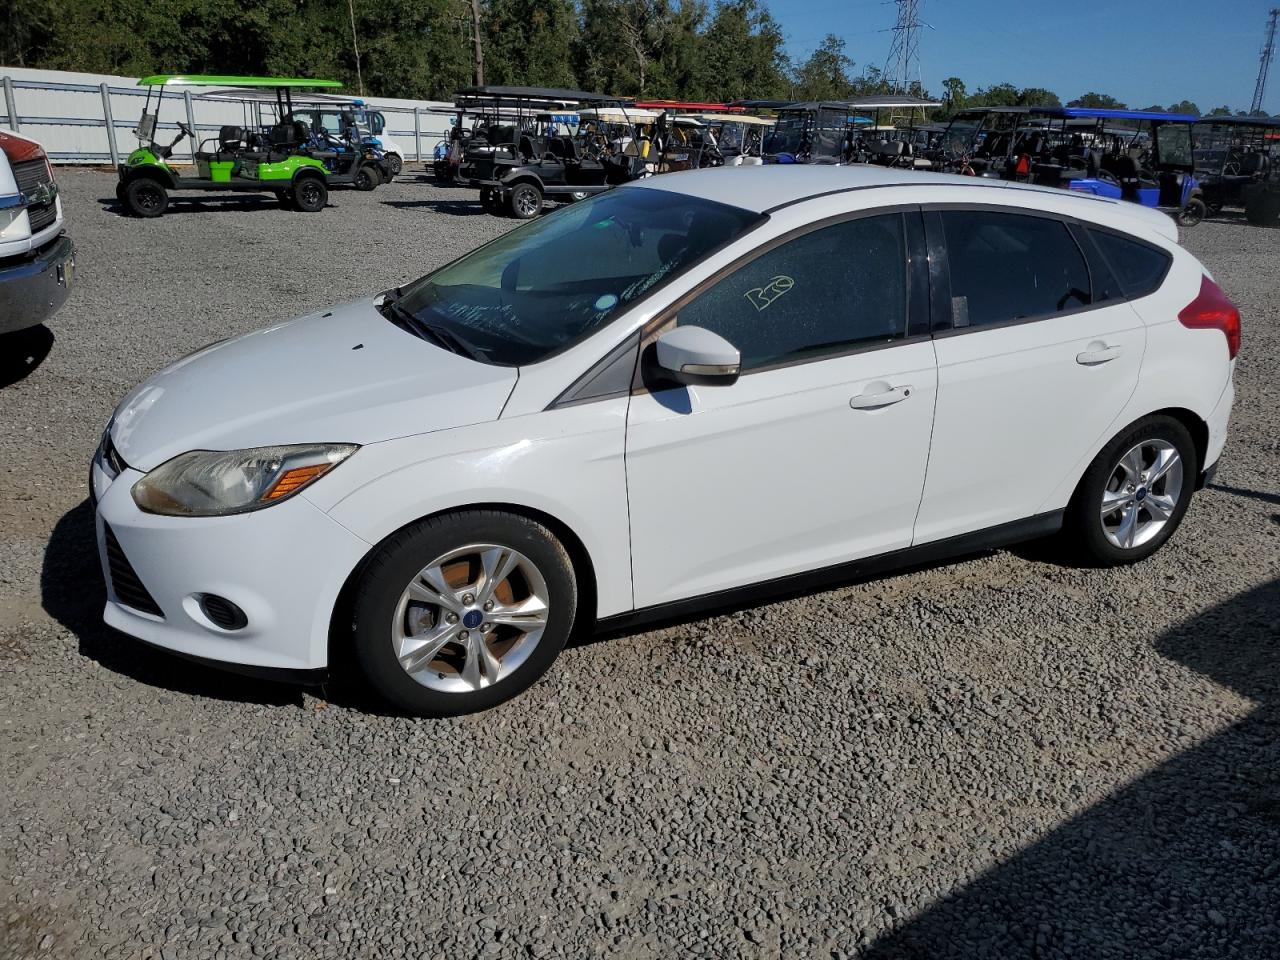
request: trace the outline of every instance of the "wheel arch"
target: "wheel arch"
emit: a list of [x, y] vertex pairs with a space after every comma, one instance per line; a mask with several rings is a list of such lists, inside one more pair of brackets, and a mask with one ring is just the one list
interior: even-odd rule
[[[473, 503], [445, 508], [416, 518], [389, 532], [370, 548], [348, 574], [337, 596], [330, 614], [327, 661], [331, 670], [336, 663], [346, 663], [352, 655], [349, 629], [343, 630], [344, 623], [350, 624], [356, 587], [368, 564], [386, 542], [415, 524], [450, 514], [487, 510], [519, 516], [541, 524], [549, 529], [569, 554], [579, 591], [579, 615], [575, 620], [570, 644], [592, 628], [596, 620], [597, 592], [595, 565], [581, 537], [563, 520], [543, 510], [519, 503], [494, 501]], [[591, 615], [581, 616], [582, 611], [589, 611]]]
[[143, 178], [155, 180], [168, 190], [177, 189], [177, 183], [173, 173], [164, 167], [153, 164], [148, 164], [137, 167], [126, 169], [122, 182], [126, 185]]
[[308, 165], [301, 167], [292, 174], [291, 182], [296, 183], [307, 177], [313, 177], [319, 179], [327, 184], [327, 176], [324, 171], [317, 167]]

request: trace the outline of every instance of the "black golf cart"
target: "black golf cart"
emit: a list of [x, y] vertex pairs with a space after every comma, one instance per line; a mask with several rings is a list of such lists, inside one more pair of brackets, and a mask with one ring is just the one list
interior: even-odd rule
[[[627, 108], [623, 101], [583, 91], [519, 87], [485, 87], [462, 91], [461, 96], [485, 94], [516, 104], [560, 103], [564, 109], [579, 105], [593, 107], [572, 118], [580, 121], [574, 134], [569, 115], [531, 113], [524, 125], [525, 115], [522, 111], [507, 143], [498, 144], [492, 155], [492, 166], [488, 179], [469, 176], [469, 183], [480, 188], [482, 202], [491, 213], [507, 213], [521, 220], [538, 216], [546, 198], [570, 201], [603, 191], [646, 174], [644, 151], [626, 122]], [[604, 131], [609, 128], [601, 111], [611, 106], [619, 111], [623, 123], [618, 136], [611, 138]]]
[[1280, 147], [1280, 117], [1203, 117], [1193, 126], [1195, 167], [1210, 214], [1217, 214], [1225, 207], [1242, 207], [1249, 222], [1256, 225], [1270, 225], [1280, 222]]
[[777, 110], [777, 121], [763, 140], [762, 157], [766, 164], [779, 163], [845, 164], [849, 161], [855, 136], [854, 127], [861, 125], [870, 125], [871, 121], [865, 117], [853, 117], [850, 103], [846, 101], [829, 101], [789, 102], [766, 101], [737, 101], [732, 105], [753, 109]]

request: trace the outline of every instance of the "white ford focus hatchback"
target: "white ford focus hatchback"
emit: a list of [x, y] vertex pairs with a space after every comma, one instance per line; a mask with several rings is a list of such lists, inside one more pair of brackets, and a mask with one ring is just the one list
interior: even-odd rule
[[347, 651], [384, 697], [411, 713], [446, 716], [492, 706], [524, 690], [548, 668], [573, 631], [679, 615], [1050, 533], [1088, 562], [1114, 565], [1144, 559], [1169, 539], [1222, 452], [1232, 400], [1240, 314], [1196, 260], [1178, 245], [1173, 221], [1135, 205], [986, 181], [866, 168], [746, 167], [663, 176], [601, 194], [529, 223], [421, 279], [387, 292], [209, 347], [142, 383], [116, 410], [91, 469], [98, 538], [108, 584], [105, 622], [152, 645], [257, 672], [321, 672]]

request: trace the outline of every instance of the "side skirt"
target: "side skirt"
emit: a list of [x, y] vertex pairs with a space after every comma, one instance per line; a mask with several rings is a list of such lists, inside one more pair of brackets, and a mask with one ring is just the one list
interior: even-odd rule
[[820, 589], [870, 579], [897, 570], [936, 563], [940, 561], [1043, 537], [1057, 532], [1063, 525], [1064, 511], [1059, 510], [975, 532], [915, 546], [814, 571], [804, 572], [688, 599], [648, 607], [600, 619], [596, 626], [596, 633], [613, 633], [662, 622], [689, 619], [697, 615], [758, 606], [763, 603], [814, 592]]

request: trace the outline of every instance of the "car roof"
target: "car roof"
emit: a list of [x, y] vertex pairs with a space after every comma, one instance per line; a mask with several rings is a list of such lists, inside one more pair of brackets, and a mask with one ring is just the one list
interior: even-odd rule
[[1177, 227], [1169, 216], [1128, 201], [1111, 200], [1069, 190], [981, 178], [868, 165], [766, 164], [671, 173], [626, 184], [627, 189], [653, 189], [688, 195], [763, 214], [815, 198], [858, 190], [887, 187], [960, 187], [973, 192], [973, 203], [982, 203], [984, 193], [999, 191], [1007, 197], [1012, 191], [1024, 198], [1028, 207], [1051, 206], [1037, 202], [1038, 198], [1052, 198], [1052, 206], [1078, 208], [1084, 220], [1132, 220], [1176, 243]]

